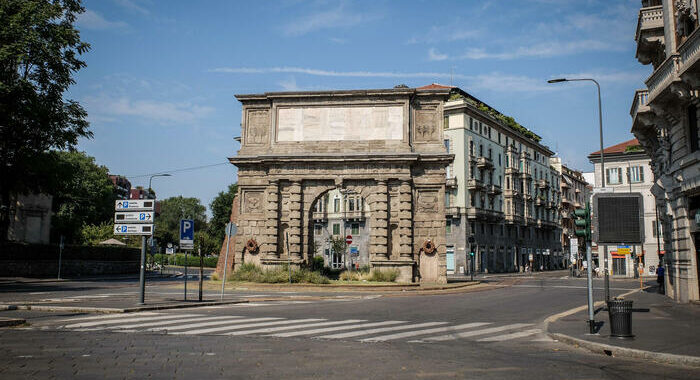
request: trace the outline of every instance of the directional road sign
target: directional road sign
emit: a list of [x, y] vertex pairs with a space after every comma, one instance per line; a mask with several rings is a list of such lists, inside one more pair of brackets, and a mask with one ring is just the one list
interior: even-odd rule
[[152, 212], [115, 212], [115, 223], [153, 223], [155, 214]]
[[153, 224], [115, 224], [114, 229], [114, 235], [152, 235], [154, 228]]
[[228, 237], [231, 237], [236, 235], [237, 231], [237, 226], [235, 223], [231, 222], [227, 224], [226, 233]]
[[618, 245], [617, 248], [617, 254], [620, 255], [624, 255], [631, 254], [631, 247], [628, 245]]
[[183, 249], [193, 249], [194, 237], [194, 221], [190, 219], [181, 219], [180, 222], [180, 247]]
[[151, 199], [146, 200], [115, 200], [115, 211], [150, 211], [154, 210], [155, 206], [155, 201]]

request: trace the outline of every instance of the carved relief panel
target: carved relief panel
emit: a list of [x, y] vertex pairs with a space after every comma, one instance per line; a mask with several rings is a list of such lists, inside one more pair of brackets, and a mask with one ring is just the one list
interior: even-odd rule
[[438, 200], [439, 202], [439, 195], [437, 190], [422, 190], [418, 192], [416, 203], [416, 212], [435, 212], [439, 211]]
[[265, 109], [263, 110], [248, 110], [247, 115], [246, 134], [245, 145], [264, 145], [268, 143], [268, 134], [270, 126], [270, 111]]
[[264, 202], [264, 195], [263, 191], [251, 190], [243, 190], [243, 213], [248, 214], [259, 214], [263, 213], [264, 209], [263, 200]]
[[415, 112], [414, 131], [415, 129], [414, 141], [419, 142], [437, 142], [439, 139], [439, 128], [436, 109], [426, 109], [424, 110], [418, 110]]

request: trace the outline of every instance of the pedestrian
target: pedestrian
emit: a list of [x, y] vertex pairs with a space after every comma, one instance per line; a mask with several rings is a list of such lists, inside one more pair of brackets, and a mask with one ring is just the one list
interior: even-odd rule
[[665, 269], [662, 264], [659, 264], [659, 265], [656, 270], [657, 278], [657, 282], [659, 285], [659, 293], [664, 294], [665, 294], [665, 283], [664, 279]]
[[595, 274], [597, 278], [600, 277], [600, 267], [598, 266], [599, 267], [595, 267]]

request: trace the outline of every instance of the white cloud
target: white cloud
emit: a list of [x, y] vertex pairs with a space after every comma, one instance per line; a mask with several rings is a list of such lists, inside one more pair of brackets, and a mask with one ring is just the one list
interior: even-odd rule
[[300, 18], [283, 26], [284, 33], [289, 36], [299, 36], [316, 31], [324, 29], [353, 26], [378, 19], [380, 15], [375, 14], [354, 12], [345, 8], [345, 5], [341, 3], [340, 5], [333, 9], [325, 10], [312, 13], [305, 17]]
[[467, 80], [467, 89], [473, 88], [488, 91], [499, 92], [537, 92], [554, 91], [558, 87], [548, 85], [544, 79], [530, 77], [496, 73], [491, 73], [473, 76]]
[[116, 4], [117, 4], [122, 7], [127, 9], [133, 11], [146, 15], [150, 14], [149, 10], [135, 3], [134, 1], [130, 0], [114, 0]]
[[[359, 71], [338, 71], [317, 69], [294, 67], [247, 68], [245, 67], [240, 68], [221, 67], [210, 70], [212, 72], [224, 73], [245, 74], [285, 73], [302, 74], [317, 76], [336, 77], [373, 77], [396, 78], [423, 78], [427, 77], [438, 78], [449, 78], [451, 73], [427, 72], [393, 72]], [[468, 78], [466, 76], [455, 73], [454, 78]]]
[[286, 80], [283, 80], [277, 83], [282, 87], [283, 91], [299, 91], [300, 89], [297, 85], [296, 79], [292, 76], [292, 77]]
[[133, 100], [126, 96], [116, 97], [111, 97], [106, 95], [102, 95], [97, 97], [87, 99], [82, 102], [93, 120], [118, 120], [117, 117], [136, 117], [155, 122], [162, 125], [178, 124], [185, 123], [191, 123], [199, 120], [213, 112], [213, 107], [197, 105], [190, 102], [171, 102], [151, 100]]
[[438, 53], [436, 49], [432, 48], [428, 50], [428, 59], [431, 61], [440, 61], [448, 59], [448, 55], [444, 54]]
[[555, 41], [520, 47], [511, 51], [495, 52], [489, 52], [484, 49], [476, 48], [469, 49], [460, 57], [464, 59], [478, 60], [485, 59], [508, 60], [523, 58], [545, 58], [575, 54], [577, 54], [594, 51], [622, 51], [626, 47], [597, 40], [580, 40], [562, 43]]
[[87, 10], [78, 16], [77, 21], [77, 25], [81, 28], [97, 30], [120, 29], [127, 28], [128, 24], [122, 21], [111, 21], [107, 20], [99, 14], [91, 10]]

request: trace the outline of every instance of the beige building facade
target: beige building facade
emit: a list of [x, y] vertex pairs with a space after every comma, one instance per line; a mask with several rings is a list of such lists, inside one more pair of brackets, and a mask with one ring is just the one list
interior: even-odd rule
[[700, 291], [698, 277], [698, 254], [700, 247], [700, 46], [700, 29], [698, 25], [698, 0], [642, 0], [636, 35], [637, 49], [636, 56], [640, 63], [653, 66], [653, 73], [645, 82], [648, 89], [638, 90], [634, 95], [631, 111], [632, 122], [632, 132], [638, 139], [651, 161], [654, 182], [650, 190], [655, 197], [664, 236], [664, 261], [666, 265], [666, 293], [681, 303], [700, 299]]
[[242, 103], [241, 148], [229, 161], [237, 166], [239, 194], [236, 199], [238, 234], [233, 240], [234, 268], [243, 263], [252, 263], [269, 268], [291, 263], [296, 266], [306, 265], [318, 253], [314, 227], [325, 220], [322, 214], [333, 203], [325, 201], [342, 193], [341, 203], [352, 198], [361, 205], [354, 218], [361, 219], [367, 235], [366, 258], [371, 270], [398, 270], [399, 281], [446, 282], [445, 245], [445, 169], [452, 160], [443, 143], [443, 109], [450, 90], [437, 88], [431, 89], [394, 88], [374, 90], [269, 93], [235, 96]]
[[[455, 155], [455, 160], [447, 169], [446, 217], [447, 231], [447, 269], [450, 274], [461, 275], [469, 273], [473, 265], [473, 271], [490, 273], [523, 271], [527, 268], [538, 270], [561, 268], [562, 258], [559, 206], [560, 202], [560, 174], [549, 164], [553, 152], [539, 142], [539, 137], [532, 133], [529, 137], [504, 122], [505, 117], [494, 109], [458, 88], [452, 88], [453, 95], [445, 105], [445, 147]], [[474, 252], [473, 264], [469, 252]]]

